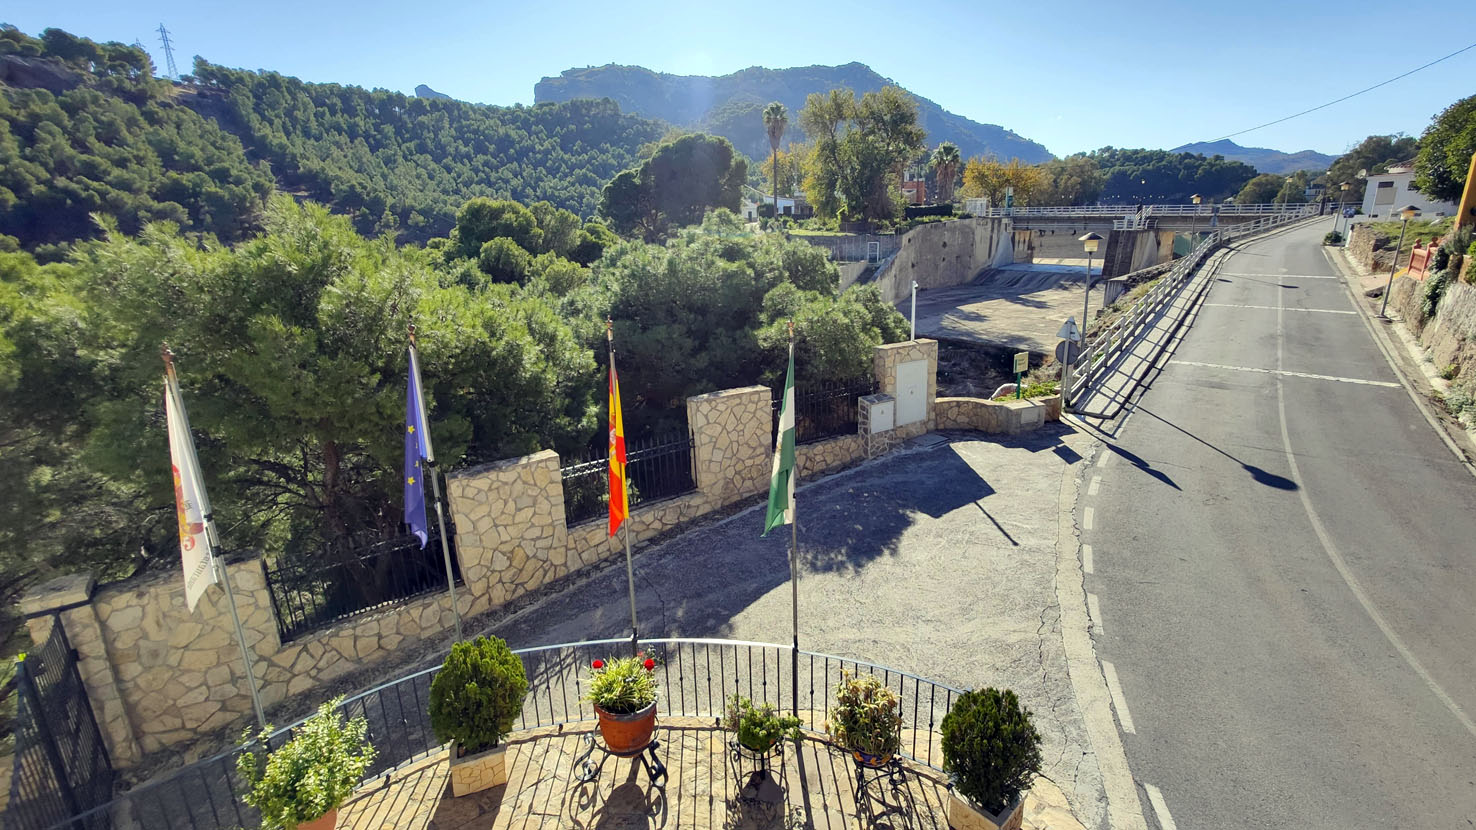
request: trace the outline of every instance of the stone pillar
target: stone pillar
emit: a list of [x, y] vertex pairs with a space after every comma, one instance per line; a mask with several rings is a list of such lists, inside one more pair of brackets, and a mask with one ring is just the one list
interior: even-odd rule
[[501, 605], [569, 572], [568, 541], [559, 455], [550, 449], [524, 457], [504, 460], [451, 474], [447, 481], [451, 510], [455, 521], [458, 554], [473, 613], [479, 613]]
[[687, 399], [688, 425], [694, 440], [693, 458], [694, 474], [698, 490], [713, 500], [713, 506], [718, 507], [762, 491], [767, 484], [771, 470], [773, 421], [774, 413], [771, 390], [761, 385], [712, 392]]
[[113, 764], [120, 769], [136, 764], [142, 755], [132, 721], [124, 701], [93, 602], [96, 581], [89, 573], [57, 577], [35, 588], [21, 600], [20, 607], [35, 642], [39, 647], [50, 636], [53, 617], [58, 619], [78, 656], [78, 669]]
[[874, 353], [873, 366], [880, 393], [892, 395], [896, 401], [894, 440], [905, 440], [936, 429], [935, 411], [938, 343], [930, 338], [878, 346]]

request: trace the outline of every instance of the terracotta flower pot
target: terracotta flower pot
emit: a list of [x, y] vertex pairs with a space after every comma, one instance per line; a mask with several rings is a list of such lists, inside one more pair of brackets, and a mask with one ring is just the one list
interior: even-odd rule
[[311, 821], [299, 824], [297, 830], [334, 830], [336, 823], [339, 808], [335, 807], [320, 817]]
[[954, 830], [1020, 830], [1023, 820], [1023, 810], [1024, 794], [1018, 796], [1012, 805], [1007, 806], [1000, 814], [990, 813], [958, 795], [957, 791], [951, 791], [947, 812], [948, 826]]
[[608, 712], [597, 705], [594, 707], [598, 717], [600, 730], [609, 751], [617, 756], [629, 756], [637, 754], [650, 744], [654, 732], [656, 717], [656, 704], [654, 700], [650, 705], [633, 714], [616, 714]]

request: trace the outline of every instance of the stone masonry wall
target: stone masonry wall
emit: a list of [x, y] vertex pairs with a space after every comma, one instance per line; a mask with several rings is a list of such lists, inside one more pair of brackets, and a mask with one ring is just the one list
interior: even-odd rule
[[796, 465], [800, 482], [830, 472], [844, 468], [866, 457], [866, 443], [862, 435], [857, 434], [837, 436], [821, 441], [796, 446]]
[[694, 438], [693, 463], [697, 486], [700, 491], [724, 505], [758, 492], [766, 487], [770, 471], [772, 452], [771, 440], [773, 417], [772, 391], [766, 387], [753, 386], [737, 389], [723, 390], [687, 399], [688, 426]]
[[1001, 434], [1016, 434], [1033, 430], [1050, 421], [1059, 421], [1061, 412], [1061, 404], [1059, 395], [1040, 398], [1002, 401], [994, 401], [980, 398], [950, 397], [938, 398], [935, 403], [937, 429], [968, 429]]
[[[924, 407], [925, 417], [920, 421], [904, 425], [899, 424], [894, 431], [896, 440], [905, 440], [936, 429], [932, 403], [936, 397], [936, 383], [938, 348], [938, 342], [929, 338], [879, 346], [874, 353], [874, 371], [881, 393], [898, 397], [898, 366], [918, 360], [927, 360], [926, 376], [927, 386]], [[899, 400], [898, 415], [900, 420], [901, 404]]]

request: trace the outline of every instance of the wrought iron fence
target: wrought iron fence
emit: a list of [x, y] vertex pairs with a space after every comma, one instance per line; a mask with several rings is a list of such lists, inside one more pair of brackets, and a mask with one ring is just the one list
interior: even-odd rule
[[[855, 435], [858, 428], [858, 398], [876, 393], [878, 387], [874, 376], [863, 376], [847, 380], [797, 383], [795, 391], [796, 427], [796, 444], [810, 443], [841, 435]], [[782, 382], [773, 388], [773, 407], [776, 417], [773, 433], [777, 435], [777, 416], [782, 405], [783, 387]]]
[[[805, 730], [813, 736], [822, 735], [825, 717], [843, 674], [875, 676], [899, 697], [903, 736], [899, 754], [912, 762], [942, 771], [939, 725], [962, 690], [885, 666], [768, 643], [715, 639], [664, 638], [639, 641], [639, 647], [656, 658], [660, 713], [667, 717], [720, 718], [731, 695], [738, 694], [799, 714]], [[237, 747], [137, 788], [88, 813], [47, 826], [43, 830], [65, 830], [72, 821], [110, 818], [116, 828], [191, 828], [209, 830], [256, 826], [260, 817], [240, 800], [241, 784], [235, 776], [235, 760], [243, 748]], [[378, 752], [364, 782], [442, 749], [429, 724], [429, 687], [439, 667], [432, 667], [345, 699], [338, 708], [347, 717], [363, 716], [368, 724], [367, 736]], [[596, 714], [583, 698], [590, 661], [629, 652], [629, 639], [610, 639], [515, 650], [523, 662], [530, 687], [516, 730], [596, 722]], [[270, 749], [285, 743], [299, 722], [275, 732], [266, 742]]]
[[[438, 530], [433, 529], [423, 548], [417, 536], [407, 535], [357, 546], [342, 545], [325, 549], [320, 556], [310, 559], [281, 556], [264, 567], [281, 641], [287, 642], [342, 619], [447, 589], [444, 559]], [[453, 533], [449, 538], [453, 576], [459, 585], [462, 581]]]
[[21, 659], [17, 667], [17, 710], [14, 724], [15, 750], [9, 800], [3, 823], [6, 830], [30, 830], [62, 823], [75, 830], [91, 830], [109, 827], [105, 813], [70, 822], [69, 818], [113, 799], [114, 773], [76, 664], [76, 656], [58, 620], [43, 647]]
[[[697, 489], [692, 467], [693, 439], [684, 429], [628, 442], [626, 471], [629, 485], [629, 503], [632, 507], [680, 495]], [[566, 521], [570, 526], [606, 513], [608, 504], [608, 444], [590, 447], [584, 455], [561, 469]]]

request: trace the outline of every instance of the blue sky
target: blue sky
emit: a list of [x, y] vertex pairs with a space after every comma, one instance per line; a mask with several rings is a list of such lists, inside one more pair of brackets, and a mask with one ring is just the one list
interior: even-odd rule
[[[10, 0], [0, 18], [34, 35], [50, 25], [99, 40], [141, 41], [163, 66], [156, 28], [162, 21], [171, 32], [182, 73], [196, 54], [226, 66], [269, 69], [304, 78], [411, 92], [419, 82], [465, 100], [496, 104], [531, 103], [535, 82], [568, 68], [615, 62], [682, 74], [722, 74], [753, 65], [775, 67], [860, 61], [909, 89], [973, 120], [1003, 125], [1061, 155], [1105, 146], [1166, 148], [1222, 136], [1329, 101], [1476, 42], [1476, 3], [1269, 2], [999, 3], [990, 2], [848, 3], [559, 2], [483, 3], [437, 0], [414, 3], [267, 0], [249, 3], [171, 0], [150, 2]], [[1241, 145], [1339, 153], [1371, 133], [1419, 134], [1442, 107], [1476, 91], [1475, 48], [1435, 67], [1323, 111], [1235, 138]]]

